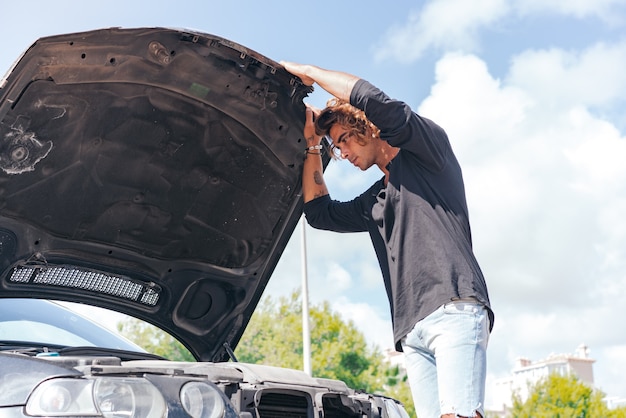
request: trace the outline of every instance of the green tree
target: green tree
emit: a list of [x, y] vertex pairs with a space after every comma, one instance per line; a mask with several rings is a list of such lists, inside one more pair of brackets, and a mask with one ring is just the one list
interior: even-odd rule
[[118, 331], [124, 336], [149, 352], [155, 354], [173, 361], [195, 361], [193, 355], [179, 342], [171, 336], [158, 328], [147, 323], [131, 317], [127, 317], [117, 324]]
[[[369, 347], [363, 335], [358, 330], [352, 321], [345, 322], [338, 313], [332, 311], [328, 302], [324, 302], [316, 306], [311, 306], [309, 310], [311, 342], [311, 366], [313, 376], [341, 380], [351, 387], [373, 393], [381, 393], [395, 398], [403, 402], [410, 414], [415, 415], [406, 377], [400, 369], [387, 363], [377, 347]], [[295, 369], [303, 369], [302, 314], [301, 293], [295, 290], [289, 297], [282, 297], [277, 301], [270, 297], [264, 297], [252, 317], [238, 345], [235, 353], [239, 361], [264, 364]]]
[[[369, 349], [364, 337], [358, 331], [353, 323], [343, 321], [339, 314], [332, 312], [328, 301], [310, 308], [311, 352], [311, 362], [313, 375], [323, 377], [342, 380], [352, 387], [369, 391], [381, 389], [384, 382], [380, 381], [381, 355], [376, 350]], [[301, 299], [299, 292], [293, 292], [289, 298], [283, 297], [276, 303], [272, 297], [264, 298], [253, 315], [249, 324], [236, 349], [236, 354], [239, 360], [244, 362], [257, 363], [297, 369], [303, 368], [302, 318]]]
[[605, 418], [626, 418], [626, 409], [624, 408], [610, 410], [603, 401], [604, 395], [601, 391], [595, 390], [586, 385], [574, 376], [563, 376], [556, 374], [552, 374], [531, 387], [527, 401], [522, 401], [518, 393], [513, 395], [513, 406], [510, 416], [514, 418]]

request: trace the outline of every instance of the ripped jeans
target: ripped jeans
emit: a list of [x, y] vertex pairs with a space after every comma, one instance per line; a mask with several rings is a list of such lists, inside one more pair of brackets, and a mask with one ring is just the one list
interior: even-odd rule
[[486, 308], [476, 301], [458, 300], [443, 305], [434, 312], [416, 324], [412, 331], [402, 340], [408, 377], [418, 418], [437, 418], [444, 414], [453, 414], [464, 417], [473, 417], [477, 411], [484, 417], [484, 406], [486, 371], [486, 352], [489, 336], [489, 320]]

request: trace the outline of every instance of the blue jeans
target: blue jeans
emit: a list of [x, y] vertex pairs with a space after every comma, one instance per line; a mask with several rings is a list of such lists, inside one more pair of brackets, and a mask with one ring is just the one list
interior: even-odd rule
[[484, 404], [486, 372], [486, 352], [489, 336], [489, 320], [486, 308], [478, 302], [464, 300], [447, 303], [416, 324], [412, 331], [401, 341], [405, 357], [408, 378], [412, 393], [416, 411], [419, 418], [439, 417], [444, 414], [455, 414], [459, 416], [473, 417], [477, 411], [484, 417]]

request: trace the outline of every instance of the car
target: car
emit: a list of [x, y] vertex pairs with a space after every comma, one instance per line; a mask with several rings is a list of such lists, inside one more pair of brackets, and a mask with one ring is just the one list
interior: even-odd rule
[[[303, 371], [238, 362], [233, 353], [302, 214], [301, 179], [305, 142], [302, 136], [305, 98], [313, 91], [276, 62], [235, 42], [203, 32], [166, 28], [111, 28], [39, 38], [15, 63], [0, 82], [0, 417], [243, 417], [408, 417], [400, 401], [356, 390], [340, 381], [313, 377]], [[152, 324], [182, 343], [195, 358], [194, 362], [171, 361], [150, 353], [67, 308], [67, 302], [110, 310]]]

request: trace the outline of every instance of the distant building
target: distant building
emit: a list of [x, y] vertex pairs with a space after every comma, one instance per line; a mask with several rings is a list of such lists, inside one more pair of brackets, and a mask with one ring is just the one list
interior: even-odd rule
[[624, 407], [626, 407], [626, 398], [614, 397], [606, 397], [604, 400], [607, 405], [609, 409], [614, 409]]
[[512, 393], [517, 393], [524, 402], [529, 396], [529, 388], [544, 378], [555, 373], [563, 376], [574, 375], [582, 382], [589, 386], [594, 387], [593, 365], [595, 361], [589, 357], [589, 348], [582, 343], [576, 350], [575, 354], [552, 354], [543, 360], [533, 362], [526, 358], [518, 358], [510, 376], [495, 381], [492, 396], [492, 405], [489, 409], [492, 414], [503, 416], [512, 406]]

